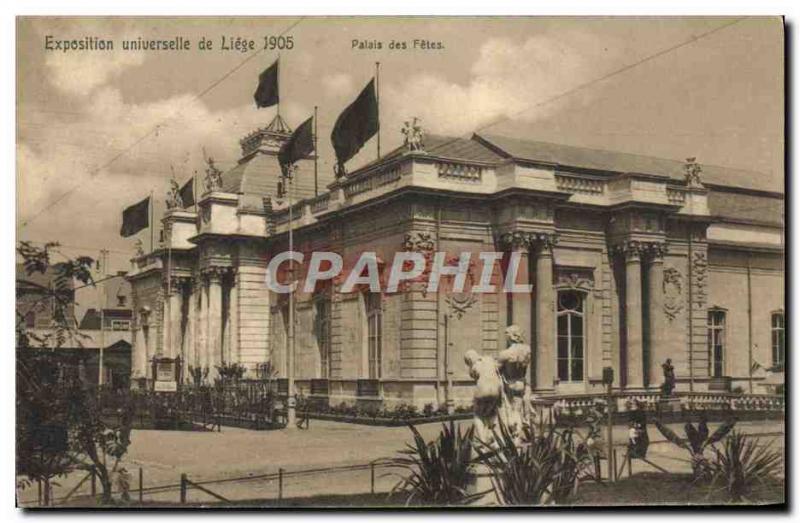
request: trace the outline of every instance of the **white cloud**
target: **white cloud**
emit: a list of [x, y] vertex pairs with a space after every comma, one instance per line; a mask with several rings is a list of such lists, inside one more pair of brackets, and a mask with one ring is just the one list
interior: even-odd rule
[[336, 98], [345, 96], [346, 95], [351, 95], [354, 90], [353, 78], [350, 74], [344, 73], [335, 73], [333, 74], [325, 75], [321, 80], [323, 91], [326, 97]]
[[[51, 52], [46, 55], [45, 63], [48, 70], [49, 81], [60, 91], [71, 95], [85, 97], [123, 72], [144, 63], [146, 53], [116, 49], [112, 51], [78, 52]], [[97, 53], [103, 53], [103, 59], [98, 59]]]
[[603, 73], [617, 56], [594, 43], [590, 35], [564, 34], [557, 36], [541, 34], [533, 36], [520, 43], [507, 38], [491, 38], [482, 45], [477, 59], [470, 69], [470, 81], [465, 85], [446, 80], [444, 76], [430, 72], [416, 74], [398, 86], [388, 86], [382, 94], [382, 116], [389, 125], [394, 126], [411, 116], [421, 117], [427, 130], [435, 133], [461, 135], [504, 118], [516, 118], [530, 121], [549, 115], [559, 107], [559, 103], [536, 105]]

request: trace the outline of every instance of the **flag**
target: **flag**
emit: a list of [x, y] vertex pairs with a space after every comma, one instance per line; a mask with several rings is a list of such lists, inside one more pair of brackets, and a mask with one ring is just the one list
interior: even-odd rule
[[259, 84], [254, 94], [254, 98], [257, 108], [268, 107], [275, 105], [279, 103], [278, 68], [278, 59], [276, 62], [262, 72], [259, 77]]
[[280, 165], [283, 167], [294, 164], [297, 160], [305, 158], [314, 151], [313, 127], [313, 117], [310, 117], [297, 128], [286, 142], [281, 146], [278, 156]]
[[378, 108], [373, 78], [362, 91], [353, 103], [348, 106], [337, 119], [331, 136], [331, 140], [336, 154], [338, 166], [340, 166], [357, 154], [366, 142], [377, 133], [379, 127]]
[[120, 232], [121, 237], [128, 237], [133, 235], [145, 228], [149, 227], [149, 216], [150, 198], [149, 196], [141, 201], [124, 209], [123, 213], [122, 226]]
[[195, 205], [194, 192], [194, 181], [195, 179], [193, 175], [180, 189], [179, 194], [183, 208], [186, 208]]

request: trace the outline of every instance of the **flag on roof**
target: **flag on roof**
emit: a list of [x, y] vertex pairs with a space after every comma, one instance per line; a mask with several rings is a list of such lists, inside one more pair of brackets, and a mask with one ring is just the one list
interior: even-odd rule
[[337, 164], [341, 167], [347, 161], [357, 154], [366, 142], [378, 132], [379, 124], [378, 107], [374, 83], [374, 79], [372, 79], [353, 102], [341, 113], [335, 124], [331, 137], [337, 160]]
[[283, 167], [294, 164], [298, 160], [308, 157], [310, 153], [314, 152], [313, 125], [313, 115], [304, 122], [293, 132], [291, 136], [281, 147], [278, 156], [280, 165]]
[[279, 103], [278, 71], [279, 63], [277, 59], [271, 66], [266, 69], [260, 74], [258, 86], [254, 94], [254, 98], [257, 108], [268, 107], [275, 105]]
[[195, 205], [194, 192], [194, 186], [195, 176], [193, 176], [179, 189], [179, 194], [183, 208], [186, 208]]
[[148, 227], [149, 223], [150, 195], [141, 201], [124, 209], [122, 219], [122, 224], [120, 234], [123, 237], [129, 237]]

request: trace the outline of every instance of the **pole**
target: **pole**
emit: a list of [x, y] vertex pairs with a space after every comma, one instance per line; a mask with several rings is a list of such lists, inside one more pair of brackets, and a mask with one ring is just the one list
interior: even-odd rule
[[380, 78], [379, 74], [380, 68], [380, 62], [376, 62], [376, 100], [378, 107], [378, 121], [377, 144], [377, 158], [380, 159], [381, 155], [381, 150], [380, 143], [381, 145], [380, 118]]
[[[104, 311], [106, 303], [103, 286], [99, 286], [98, 291], [100, 294], [98, 300], [98, 307], [100, 311], [100, 332], [99, 349], [98, 372], [98, 389], [104, 385], [104, 352], [105, 340]], [[105, 280], [105, 276], [107, 272], [105, 262], [106, 255], [108, 251], [104, 249], [99, 253], [102, 261], [101, 270], [101, 281]]]
[[151, 191], [149, 200], [150, 216], [150, 221], [149, 219], [150, 225], [150, 252], [152, 253], [154, 249], [154, 208], [153, 191]]
[[690, 220], [688, 227], [688, 289], [688, 297], [689, 305], [687, 317], [688, 317], [688, 348], [689, 352], [688, 356], [689, 368], [689, 391], [694, 393], [694, 380], [693, 357], [693, 285], [692, 268], [693, 246], [692, 242], [693, 228], [693, 224]]
[[748, 385], [749, 393], [753, 394], [753, 366], [754, 362], [753, 355], [753, 325], [752, 302], [751, 262], [751, 254], [748, 252], [747, 263], [747, 295], [748, 304], [747, 308], [748, 312]]
[[284, 470], [283, 468], [279, 468], [278, 477], [278, 500], [282, 500], [283, 496], [283, 478]]
[[182, 473], [180, 480], [180, 503], [185, 504], [187, 500], [187, 484], [188, 482], [186, 473]]
[[[295, 392], [294, 372], [295, 340], [295, 321], [294, 306], [295, 308], [294, 288], [289, 293], [289, 342], [287, 363], [288, 369], [287, 428], [292, 429], [296, 427]], [[294, 247], [293, 238], [293, 210], [294, 190], [293, 177], [294, 165], [287, 166], [288, 200], [289, 207], [288, 214], [288, 233], [289, 251], [292, 252]], [[290, 273], [291, 281], [290, 285], [294, 285], [295, 281], [294, 268], [294, 263], [290, 259]]]
[[167, 258], [166, 279], [165, 306], [164, 308], [165, 312], [163, 320], [166, 332], [164, 347], [167, 357], [172, 357], [173, 351], [173, 347], [171, 347], [172, 339], [172, 330], [173, 326], [171, 321], [172, 315], [171, 309], [172, 301], [171, 296], [172, 292], [171, 281], [171, 270], [172, 266], [171, 259], [171, 240], [172, 226], [168, 223], [168, 229], [165, 229], [165, 241], [167, 241]]
[[314, 187], [315, 197], [318, 196], [318, 154], [317, 150], [318, 130], [317, 126], [318, 118], [318, 108], [315, 104], [314, 111]]
[[610, 381], [606, 384], [607, 390], [606, 392], [607, 396], [607, 450], [608, 470], [609, 480], [613, 483], [615, 480], [615, 470], [613, 444], [613, 420], [612, 418], [613, 414], [612, 405], [613, 399], [612, 388], [612, 384]]
[[140, 466], [139, 471], [139, 503], [142, 504], [143, 502], [143, 470]]
[[371, 485], [371, 494], [375, 494], [375, 462], [371, 460], [370, 465], [370, 469], [371, 479], [370, 477]]
[[277, 76], [278, 92], [277, 113], [277, 117], [280, 118], [280, 63], [280, 53], [276, 61], [277, 67], [276, 66], [277, 72], [276, 70]]

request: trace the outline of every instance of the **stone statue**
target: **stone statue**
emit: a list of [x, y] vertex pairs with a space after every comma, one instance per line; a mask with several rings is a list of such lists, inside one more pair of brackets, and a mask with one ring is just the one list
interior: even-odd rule
[[668, 397], [672, 396], [673, 391], [675, 387], [676, 378], [675, 377], [674, 367], [671, 363], [671, 359], [668, 358], [662, 366], [664, 377], [664, 382], [661, 387], [662, 397]]
[[170, 189], [167, 194], [166, 203], [167, 209], [179, 209], [183, 207], [183, 203], [180, 194], [180, 187], [177, 181], [173, 177], [170, 181]]
[[412, 122], [406, 121], [404, 123], [404, 127], [400, 130], [404, 136], [404, 144], [408, 151], [424, 152], [424, 148], [423, 141], [424, 137], [424, 133], [418, 122], [419, 121], [417, 117], [413, 117]]
[[496, 359], [490, 356], [482, 356], [472, 349], [465, 354], [465, 362], [470, 370], [470, 375], [476, 382], [474, 397], [474, 416], [475, 435], [478, 440], [487, 444], [493, 440], [493, 431], [500, 420], [506, 426], [514, 437], [520, 439], [522, 432], [522, 426], [529, 422], [529, 408], [530, 390], [527, 379], [531, 355], [531, 348], [525, 342], [519, 327], [512, 325], [505, 330], [510, 346], [498, 354]]
[[503, 383], [498, 368], [497, 362], [490, 356], [482, 356], [473, 350], [468, 350], [464, 357], [465, 362], [469, 368], [470, 376], [476, 381], [476, 388], [474, 392], [474, 418], [475, 436], [479, 441], [487, 443], [493, 440], [493, 431], [496, 427], [503, 394]]
[[699, 163], [696, 162], [696, 157], [688, 157], [684, 166], [685, 172], [685, 181], [688, 187], [693, 188], [699, 188], [703, 187], [700, 176], [702, 172], [702, 168]]
[[204, 183], [206, 191], [211, 191], [220, 190], [222, 187], [222, 171], [218, 168], [216, 166], [213, 158], [209, 156], [206, 160], [207, 165]]
[[141, 239], [137, 239], [134, 244], [135, 251], [136, 253], [136, 257], [139, 257], [144, 256], [145, 252], [144, 251], [143, 243], [142, 243]]

